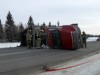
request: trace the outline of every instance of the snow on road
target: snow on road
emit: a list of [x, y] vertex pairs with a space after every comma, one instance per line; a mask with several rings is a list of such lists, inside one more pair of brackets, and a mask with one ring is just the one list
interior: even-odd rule
[[[82, 59], [77, 61], [78, 60], [74, 61], [68, 63], [70, 64], [66, 63], [62, 64], [54, 67], [52, 68], [62, 68], [72, 66], [79, 64], [81, 65], [66, 69], [55, 71], [45, 72], [37, 75], [97, 75], [100, 71], [100, 52], [99, 54], [93, 55], [89, 57], [85, 58]], [[81, 64], [82, 63], [83, 63], [85, 64]], [[83, 62], [87, 62], [85, 63]]]

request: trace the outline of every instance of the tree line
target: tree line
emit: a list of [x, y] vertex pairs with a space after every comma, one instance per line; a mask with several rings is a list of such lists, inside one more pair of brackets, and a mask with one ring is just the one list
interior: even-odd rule
[[[14, 21], [11, 13], [9, 12], [11, 11], [9, 11], [6, 17], [5, 25], [4, 23], [3, 25], [0, 18], [0, 42], [13, 42], [20, 41], [20, 33], [24, 31], [25, 29], [30, 28], [28, 29], [34, 30], [34, 22], [32, 17], [30, 16], [28, 20], [27, 26], [28, 27], [24, 28], [22, 23], [18, 25], [16, 25]], [[40, 30], [41, 28], [46, 26], [45, 22], [42, 22], [44, 23], [40, 26]], [[48, 26], [50, 27], [51, 26], [51, 22], [49, 22]], [[57, 24], [59, 27], [60, 24], [58, 20]], [[96, 36], [100, 36], [100, 35], [94, 35]], [[39, 23], [36, 25], [39, 26]], [[88, 34], [88, 36], [92, 36], [90, 35]], [[33, 32], [34, 31], [32, 31], [32, 32]]]
[[[24, 28], [22, 23], [20, 25], [16, 25], [14, 21], [11, 13], [9, 12], [11, 11], [9, 11], [6, 17], [6, 20], [5, 24], [2, 24], [1, 19], [0, 20], [0, 42], [13, 42], [20, 41], [20, 34], [23, 30], [24, 32], [24, 29], [25, 29], [28, 27]], [[32, 17], [30, 16], [27, 24], [29, 28], [32, 28], [32, 25], [34, 25]]]
[[[5, 25], [4, 23], [3, 25], [0, 18], [0, 42], [13, 42], [20, 41], [20, 33], [24, 31], [26, 29], [31, 29], [32, 31], [33, 32], [35, 24], [34, 26], [34, 22], [33, 19], [30, 15], [29, 17], [26, 28], [25, 29], [22, 23], [18, 25], [16, 25], [13, 19], [11, 12], [9, 11], [6, 17]], [[42, 25], [41, 23], [41, 26], [39, 26], [39, 23], [36, 25], [40, 27], [40, 29], [46, 26], [45, 22], [44, 21]], [[48, 26], [50, 27], [51, 26], [51, 22], [49, 22]], [[60, 23], [59, 24], [59, 20], [57, 23], [58, 27]]]

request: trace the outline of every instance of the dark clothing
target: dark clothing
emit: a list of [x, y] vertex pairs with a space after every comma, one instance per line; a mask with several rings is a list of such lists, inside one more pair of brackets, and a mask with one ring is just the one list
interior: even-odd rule
[[20, 33], [21, 39], [21, 45], [19, 46], [27, 46], [26, 34], [23, 32]]
[[83, 47], [85, 47], [83, 46], [87, 47], [86, 38], [86, 34], [82, 34], [82, 37]]
[[46, 35], [41, 35], [41, 45], [44, 45], [42, 44], [46, 45]]

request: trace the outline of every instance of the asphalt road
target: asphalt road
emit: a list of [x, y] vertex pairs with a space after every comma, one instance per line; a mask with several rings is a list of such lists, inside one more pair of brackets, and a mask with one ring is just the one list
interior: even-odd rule
[[89, 42], [87, 48], [83, 48], [75, 50], [76, 51], [72, 50], [68, 50], [54, 49], [39, 49], [31, 48], [33, 49], [28, 49], [25, 47], [10, 48], [0, 49], [0, 75], [32, 75], [32, 71], [33, 72], [36, 70], [41, 69], [43, 65], [54, 65], [65, 61], [79, 57], [81, 57], [81, 56], [95, 51], [100, 50], [100, 42]]

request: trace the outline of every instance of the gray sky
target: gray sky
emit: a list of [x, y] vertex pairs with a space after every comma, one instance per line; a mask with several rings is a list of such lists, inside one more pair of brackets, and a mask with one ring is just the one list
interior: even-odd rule
[[80, 28], [82, 29], [80, 30], [87, 32], [85, 33], [94, 34], [100, 34], [100, 24], [99, 26], [100, 22], [100, 0], [0, 0], [0, 19], [1, 19], [3, 24], [5, 23], [7, 14], [8, 14], [8, 11], [10, 11], [13, 17], [16, 24], [19, 24], [21, 21], [23, 24], [27, 24], [28, 19], [30, 15], [32, 16], [35, 23], [35, 24], [40, 23], [41, 25], [44, 21], [47, 25], [50, 20], [52, 24], [56, 24], [57, 20], [58, 22], [59, 20], [61, 25], [66, 25], [74, 23], [78, 23]]

